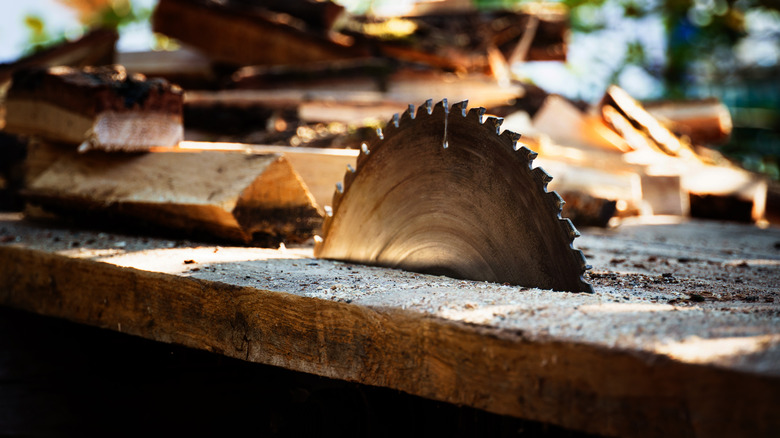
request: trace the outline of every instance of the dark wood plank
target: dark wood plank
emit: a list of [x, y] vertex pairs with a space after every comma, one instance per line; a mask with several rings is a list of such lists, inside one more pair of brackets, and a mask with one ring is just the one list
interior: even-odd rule
[[[778, 341], [777, 325], [770, 324], [772, 303], [756, 307], [757, 319], [771, 325], [745, 332], [765, 334], [735, 338], [713, 338], [712, 342], [757, 342], [755, 349], [707, 356], [703, 345], [684, 333], [709, 336], [700, 312], [723, 312], [682, 306], [675, 312], [661, 311], [675, 306], [630, 298], [623, 312], [607, 313], [621, 303], [604, 304], [600, 318], [580, 321], [589, 326], [601, 325], [603, 318], [625, 326], [635, 321], [665, 337], [675, 333], [629, 309], [653, 307], [673, 326], [682, 328], [682, 350], [674, 350], [676, 343], [638, 348], [609, 332], [634, 328], [608, 325], [585, 342], [554, 333], [564, 330], [573, 315], [546, 329], [516, 329], [472, 315], [466, 319], [454, 315], [475, 308], [508, 318], [539, 319], [530, 313], [507, 310], [501, 305], [474, 304], [481, 283], [462, 282], [463, 289], [447, 291], [459, 282], [371, 268], [361, 268], [307, 258], [304, 252], [275, 253], [276, 258], [236, 264], [238, 252], [193, 246], [181, 241], [177, 249], [162, 241], [142, 243], [123, 237], [79, 231], [79, 238], [68, 243], [75, 234], [5, 222], [4, 233], [16, 244], [0, 246], [0, 304], [157, 340], [215, 352], [227, 356], [333, 378], [396, 389], [428, 398], [599, 434], [630, 436], [691, 436], [736, 435], [770, 436], [780, 430], [776, 411], [780, 403], [780, 381], [775, 359]], [[605, 300], [613, 295], [605, 279], [595, 294], [554, 294], [516, 290], [508, 308], [521, 309], [522, 303], [547, 298], [564, 305]], [[440, 299], [449, 296], [441, 305], [450, 309], [431, 313], [414, 309], [420, 301]], [[408, 283], [392, 283], [385, 293], [365, 295], [379, 286], [382, 277], [407, 279]], [[344, 293], [344, 281], [354, 275], [367, 292]], [[717, 333], [731, 330], [732, 318], [722, 314], [711, 328]], [[752, 274], [756, 283], [777, 277], [777, 270]], [[482, 299], [501, 302], [500, 285]], [[126, 255], [112, 259], [105, 250], [124, 247]], [[35, 246], [29, 237], [38, 232], [48, 249]], [[224, 258], [222, 263], [206, 264], [207, 253]], [[309, 273], [306, 283], [295, 283], [296, 271]], [[592, 249], [610, 242], [596, 238], [589, 243]], [[72, 245], [75, 241], [93, 242], [80, 250]], [[741, 304], [722, 302], [715, 306], [741, 308]], [[652, 293], [664, 295], [663, 287], [655, 286]], [[653, 245], [643, 245], [639, 250], [653, 250]], [[778, 291], [768, 286], [768, 298]], [[276, 278], [258, 273], [264, 269]], [[734, 314], [743, 325], [749, 321]], [[163, 250], [155, 253], [149, 243]], [[643, 238], [640, 231], [631, 238]]]

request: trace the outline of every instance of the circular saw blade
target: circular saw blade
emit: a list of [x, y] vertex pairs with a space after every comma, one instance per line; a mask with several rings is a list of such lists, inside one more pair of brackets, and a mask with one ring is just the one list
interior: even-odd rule
[[592, 287], [581, 278], [587, 267], [582, 252], [572, 248], [573, 239], [579, 235], [569, 220], [560, 217], [563, 200], [556, 193], [545, 190], [551, 177], [540, 168], [530, 166], [537, 153], [516, 145], [519, 135], [506, 131], [499, 135], [500, 118], [483, 119], [484, 108], [466, 109], [466, 101], [448, 108], [446, 100], [433, 106], [430, 100], [415, 113], [413, 107], [392, 119], [384, 131], [378, 130], [375, 138], [364, 144], [355, 169], [347, 169], [343, 184], [339, 183], [324, 223], [322, 237], [315, 246], [316, 257], [389, 267], [466, 279], [495, 282], [563, 291], [592, 292]]

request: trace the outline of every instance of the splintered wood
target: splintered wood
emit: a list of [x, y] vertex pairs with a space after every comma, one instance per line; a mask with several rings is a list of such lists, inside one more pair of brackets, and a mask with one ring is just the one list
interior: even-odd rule
[[48, 210], [75, 216], [105, 225], [114, 222], [138, 222], [240, 242], [272, 245], [284, 241], [302, 241], [308, 239], [320, 224], [321, 217], [308, 190], [285, 158], [277, 154], [247, 154], [239, 152], [159, 152], [129, 156], [96, 152], [85, 154], [64, 154], [30, 183], [25, 194], [29, 201]]

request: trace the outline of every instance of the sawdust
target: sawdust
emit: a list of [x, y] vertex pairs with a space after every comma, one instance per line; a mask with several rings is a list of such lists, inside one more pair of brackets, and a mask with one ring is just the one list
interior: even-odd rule
[[745, 225], [697, 221], [663, 225], [627, 224], [611, 230], [585, 230], [575, 244], [584, 251], [593, 267], [586, 279], [594, 285], [595, 294], [559, 292], [455, 279], [312, 258], [310, 245], [276, 250], [211, 246], [185, 240], [144, 238], [93, 231], [53, 228], [28, 223], [6, 215], [0, 223], [0, 242], [137, 268], [376, 308], [404, 309], [452, 320], [509, 330], [531, 339], [551, 339], [595, 344], [617, 349], [649, 352], [707, 364], [780, 376], [780, 229], [760, 229]]

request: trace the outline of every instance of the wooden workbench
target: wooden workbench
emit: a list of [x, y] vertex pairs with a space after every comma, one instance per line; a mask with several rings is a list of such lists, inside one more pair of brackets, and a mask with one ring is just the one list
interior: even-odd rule
[[247, 360], [338, 379], [397, 389], [420, 396], [597, 434], [629, 436], [770, 436], [780, 432], [780, 230], [711, 222], [625, 224], [615, 230], [587, 231], [576, 242], [594, 267], [590, 274], [595, 294], [564, 293], [451, 279], [314, 259], [309, 247], [270, 249], [235, 247], [28, 222], [13, 213], [0, 216], [0, 303], [11, 307]]

